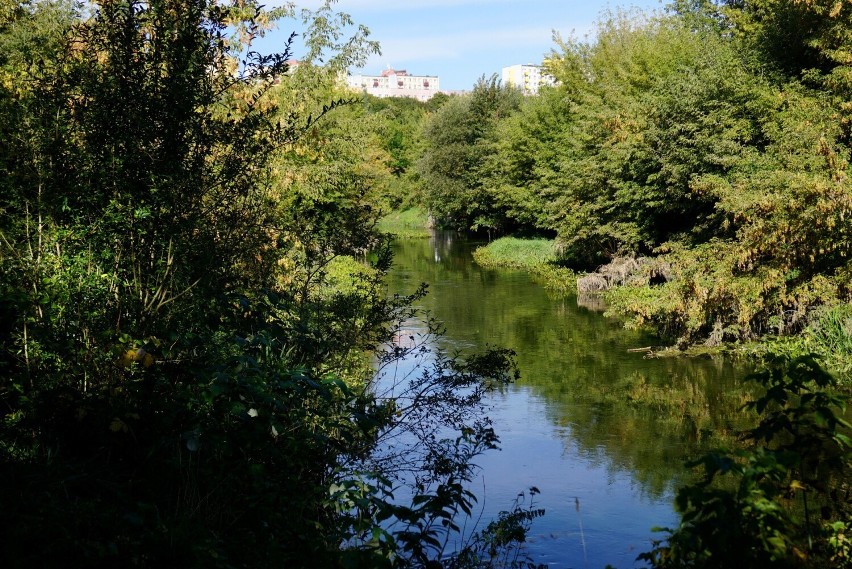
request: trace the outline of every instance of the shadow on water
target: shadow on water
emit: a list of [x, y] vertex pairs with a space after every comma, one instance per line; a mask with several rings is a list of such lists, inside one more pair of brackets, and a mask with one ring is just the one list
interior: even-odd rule
[[650, 548], [651, 526], [676, 524], [672, 503], [673, 490], [687, 477], [682, 462], [711, 446], [729, 440], [742, 418], [738, 410], [748, 397], [741, 381], [745, 371], [722, 359], [645, 359], [641, 353], [630, 353], [627, 349], [659, 344], [659, 339], [644, 333], [624, 330], [620, 324], [578, 304], [576, 297], [554, 298], [522, 272], [480, 269], [471, 259], [472, 244], [452, 233], [438, 233], [432, 240], [402, 241], [395, 244], [395, 266], [388, 283], [389, 293], [409, 294], [423, 281], [430, 287], [420, 306], [446, 324], [445, 349], [463, 351], [493, 345], [515, 349], [522, 376], [521, 382], [494, 396], [491, 416], [502, 441], [502, 451], [482, 456], [481, 494], [484, 520], [507, 508], [518, 492], [534, 485], [543, 491], [538, 500], [548, 513], [534, 525], [529, 548], [538, 561], [556, 567], [605, 566], [632, 567], [637, 554]]

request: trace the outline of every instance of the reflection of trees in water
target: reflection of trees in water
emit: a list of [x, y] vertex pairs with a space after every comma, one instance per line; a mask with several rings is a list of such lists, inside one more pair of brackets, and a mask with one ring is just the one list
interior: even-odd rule
[[[472, 264], [468, 254], [470, 246], [453, 235], [439, 234], [431, 241], [397, 243], [397, 271], [389, 285], [390, 291], [404, 293], [421, 282], [429, 282], [430, 292], [421, 305], [446, 324], [448, 338], [458, 346], [500, 345], [516, 350], [523, 383], [545, 397], [549, 422], [564, 429], [557, 429], [569, 445], [576, 445], [581, 453], [604, 459], [613, 471], [631, 471], [646, 492], [658, 496], [683, 476], [683, 461], [708, 446], [730, 439], [732, 431], [741, 419], [737, 410], [746, 399], [737, 377], [743, 375], [724, 360], [644, 359], [641, 354], [628, 353], [627, 349], [660, 343], [654, 336], [624, 329], [619, 323], [578, 307], [575, 298], [554, 299], [522, 272], [483, 270]], [[435, 262], [436, 251], [442, 261]]]
[[451, 252], [456, 240], [456, 234], [451, 232], [435, 232], [429, 241], [433, 251], [434, 261], [438, 263], [442, 262], [444, 258], [452, 258]]
[[730, 442], [745, 418], [739, 410], [747, 398], [745, 387], [707, 370], [706, 366], [695, 366], [687, 376], [676, 371], [668, 376], [650, 375], [637, 370], [605, 383], [586, 377], [572, 377], [568, 373], [563, 383], [537, 385], [550, 403], [548, 410], [549, 419], [556, 424], [570, 426], [570, 431], [563, 430], [566, 444], [589, 450], [605, 448], [609, 468], [614, 471], [627, 470], [632, 472], [645, 491], [657, 496], [678, 484], [685, 475], [683, 461], [721, 443]]

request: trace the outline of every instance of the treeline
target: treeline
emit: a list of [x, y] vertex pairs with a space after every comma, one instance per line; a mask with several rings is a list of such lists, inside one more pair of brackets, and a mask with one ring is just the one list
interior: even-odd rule
[[[527, 100], [493, 80], [481, 80], [469, 97], [439, 97], [427, 104], [357, 97], [338, 85], [339, 72], [364, 61], [378, 46], [327, 2], [314, 12], [208, 0], [113, 0], [92, 4], [0, 0], [0, 502], [0, 565], [7, 567], [400, 567], [527, 566], [516, 546], [540, 510], [516, 508], [471, 536], [458, 521], [472, 512], [472, 459], [498, 442], [482, 412], [484, 392], [516, 378], [511, 351], [495, 350], [461, 360], [429, 352], [430, 341], [407, 338], [401, 323], [415, 316], [413, 297], [388, 296], [382, 281], [391, 261], [388, 237], [375, 229], [380, 212], [423, 203], [443, 223], [464, 229], [556, 234], [566, 263], [591, 266], [618, 254], [655, 255], [672, 266], [671, 282], [630, 297], [641, 317], [690, 339], [721, 322], [727, 335], [751, 335], [770, 325], [791, 331], [810, 308], [844, 298], [849, 91], [845, 73], [848, 7], [816, 2], [689, 6], [666, 18], [615, 17], [604, 24], [594, 45], [564, 42], [548, 63], [561, 85]], [[791, 564], [849, 558], [843, 493], [849, 446], [836, 410], [843, 402], [819, 393], [793, 401], [786, 394], [807, 389], [800, 377], [830, 381], [809, 364], [785, 364], [769, 379], [782, 384], [765, 406], [791, 408], [774, 424], [793, 423], [803, 435], [752, 469], [735, 470], [746, 485], [731, 510], [754, 524], [741, 533], [688, 532], [731, 503], [701, 487], [681, 499], [711, 505], [648, 557], [695, 567], [735, 538], [749, 546], [754, 567], [779, 558]], [[306, 51], [296, 69], [288, 67], [291, 52], [260, 56], [250, 46], [274, 24], [301, 27]], [[791, 493], [826, 505], [826, 522], [786, 514]], [[400, 358], [415, 354], [429, 364], [405, 378], [392, 375]], [[782, 444], [789, 433], [768, 425], [754, 437]], [[824, 486], [815, 468], [825, 468], [840, 481]]]
[[[494, 350], [464, 361], [428, 353], [425, 344], [400, 341], [400, 322], [413, 317], [412, 297], [389, 297], [382, 280], [391, 262], [387, 237], [376, 231], [377, 203], [410, 159], [384, 110], [368, 109], [336, 84], [340, 71], [360, 63], [378, 46], [327, 4], [298, 18], [292, 6], [266, 11], [254, 3], [207, 0], [116, 0], [94, 3], [0, 1], [0, 510], [0, 564], [4, 567], [369, 567], [424, 566], [435, 561], [473, 565], [509, 552], [537, 511], [514, 510], [478, 534], [461, 536], [456, 517], [471, 513], [472, 496], [462, 484], [471, 477], [473, 457], [496, 444], [496, 436], [481, 413], [484, 391], [515, 378], [510, 351]], [[252, 51], [252, 42], [276, 23], [302, 27], [306, 52], [297, 69], [289, 68], [290, 51], [266, 56]], [[430, 364], [404, 378], [380, 372], [415, 351]], [[412, 501], [401, 505], [392, 495], [405, 482]], [[365, 139], [376, 142], [370, 160], [361, 160]]]
[[561, 39], [543, 64], [559, 84], [527, 99], [494, 80], [481, 80], [470, 95], [450, 100], [425, 122], [423, 148], [417, 166], [421, 201], [443, 225], [461, 229], [554, 237], [563, 263], [586, 272], [622, 257], [648, 257], [641, 271], [622, 288], [609, 293], [611, 311], [625, 315], [636, 325], [649, 325], [678, 343], [735, 341], [800, 332], [821, 310], [835, 319], [849, 318], [848, 308], [835, 308], [850, 299], [852, 190], [849, 174], [852, 91], [848, 62], [852, 48], [852, 8], [847, 3], [819, 0], [806, 2], [753, 0], [742, 2], [675, 2], [664, 15], [626, 12], [604, 14], [592, 41]]
[[[764, 369], [754, 375], [763, 394], [746, 405], [756, 420], [736, 449], [721, 449], [692, 461], [695, 479], [676, 493], [682, 521], [638, 558], [656, 567], [848, 567], [852, 562], [849, 515], [852, 444], [845, 397], [811, 352], [831, 354], [831, 367], [852, 371], [852, 240], [852, 183], [849, 178], [852, 146], [852, 3], [829, 0], [741, 0], [726, 2], [676, 1], [664, 15], [623, 12], [604, 15], [592, 42], [557, 38], [557, 47], [543, 63], [559, 84], [527, 99], [495, 79], [481, 79], [469, 95], [452, 98], [424, 120], [422, 149], [414, 166], [417, 202], [443, 227], [497, 235], [553, 237], [560, 264], [593, 274], [605, 292], [610, 311], [638, 326], [650, 326], [681, 347], [797, 335], [795, 342], [764, 342]], [[507, 241], [513, 261], [551, 254], [540, 240], [527, 240], [523, 246]]]

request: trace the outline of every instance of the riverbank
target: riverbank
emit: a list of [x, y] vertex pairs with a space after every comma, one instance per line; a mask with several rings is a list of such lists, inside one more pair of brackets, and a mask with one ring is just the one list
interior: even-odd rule
[[576, 292], [577, 274], [569, 269], [557, 265], [558, 256], [556, 252], [553, 240], [543, 239], [523, 239], [512, 237], [504, 237], [491, 242], [487, 245], [476, 249], [473, 253], [474, 262], [485, 268], [508, 268], [524, 270], [530, 273], [546, 290], [562, 294], [571, 294]]
[[419, 208], [414, 207], [403, 211], [395, 211], [381, 218], [378, 223], [379, 230], [386, 233], [390, 233], [401, 239], [414, 239], [429, 238], [432, 234], [431, 225], [428, 212]]
[[[844, 383], [852, 383], [852, 304], [835, 304], [814, 309], [807, 317], [807, 322], [797, 333], [781, 336], [769, 334], [750, 342], [723, 342], [715, 338], [689, 344], [647, 348], [647, 357], [709, 357], [723, 354], [746, 359], [755, 362], [763, 362], [781, 353], [793, 358], [807, 354], [815, 354], [823, 360], [827, 368], [840, 377]], [[472, 254], [476, 263], [487, 268], [509, 268], [527, 271], [549, 290], [569, 294], [578, 292], [577, 281], [584, 276], [557, 265], [558, 257], [553, 240], [504, 237], [476, 249]], [[595, 293], [594, 298], [598, 300], [599, 310], [606, 308], [608, 315], [623, 319], [630, 328], [631, 308], [641, 304], [642, 297], [652, 293], [653, 286], [618, 286]], [[659, 335], [663, 330], [654, 330]]]

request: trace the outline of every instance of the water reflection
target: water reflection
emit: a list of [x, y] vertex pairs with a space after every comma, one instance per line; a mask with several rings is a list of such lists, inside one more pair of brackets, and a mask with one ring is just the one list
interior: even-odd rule
[[446, 324], [445, 348], [452, 350], [498, 345], [516, 349], [523, 380], [494, 398], [492, 416], [504, 450], [482, 457], [481, 493], [485, 505], [483, 520], [508, 507], [518, 491], [533, 485], [542, 490], [540, 500], [548, 514], [536, 523], [531, 548], [538, 561], [557, 567], [633, 566], [636, 554], [649, 548], [650, 527], [677, 522], [671, 504], [672, 490], [684, 479], [683, 460], [730, 436], [741, 418], [737, 410], [747, 397], [740, 380], [743, 373], [724, 360], [647, 359], [628, 349], [661, 343], [649, 334], [624, 330], [620, 324], [579, 306], [575, 297], [555, 299], [521, 272], [484, 270], [471, 263], [470, 244], [452, 234], [439, 234], [434, 239], [396, 243], [396, 265], [389, 282], [389, 293], [411, 293], [421, 281], [429, 284], [430, 294], [421, 301], [422, 307]]

